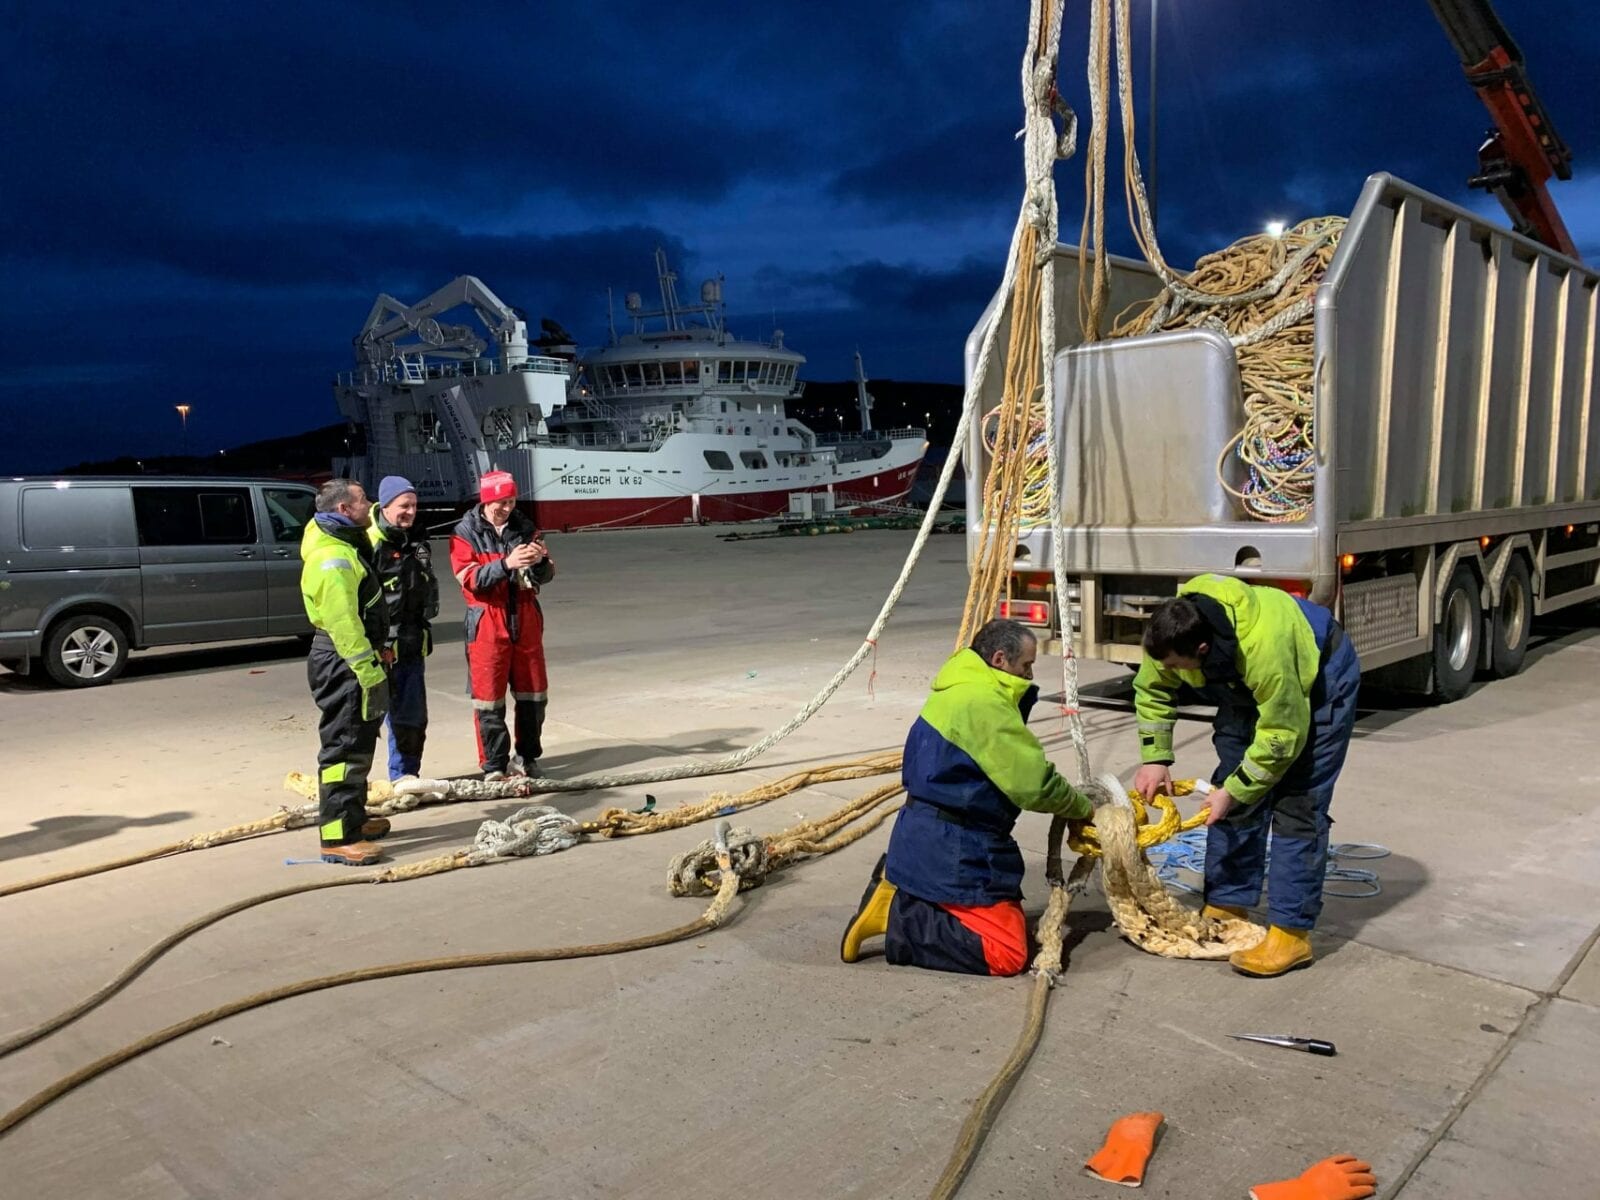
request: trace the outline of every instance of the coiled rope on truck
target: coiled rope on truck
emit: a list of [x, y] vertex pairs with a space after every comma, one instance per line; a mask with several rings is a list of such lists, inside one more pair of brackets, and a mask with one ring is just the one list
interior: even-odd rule
[[[1219, 455], [1216, 469], [1220, 482], [1251, 518], [1276, 523], [1302, 520], [1311, 510], [1314, 468], [1314, 295], [1333, 257], [1346, 220], [1330, 216], [1303, 221], [1278, 236], [1253, 235], [1200, 259], [1188, 274], [1174, 270], [1161, 252], [1138, 157], [1133, 100], [1128, 0], [1091, 0], [1088, 80], [1092, 122], [1085, 168], [1086, 205], [1078, 246], [1079, 321], [1085, 342], [1100, 341], [1110, 287], [1105, 232], [1106, 157], [1113, 48], [1117, 71], [1116, 87], [1124, 151], [1124, 193], [1130, 224], [1141, 252], [1164, 284], [1159, 295], [1120, 314], [1109, 334], [1115, 338], [1194, 327], [1212, 327], [1227, 336], [1236, 350], [1244, 409], [1244, 425]], [[986, 412], [979, 427], [991, 458], [1021, 456], [1020, 482], [1014, 501], [1023, 528], [1048, 524], [1055, 496], [1047, 442], [1055, 423], [1042, 399], [1029, 407], [1027, 427], [1002, 440], [999, 430], [1009, 420], [1002, 404]], [[1046, 303], [1053, 302], [1053, 289], [1044, 290]]]

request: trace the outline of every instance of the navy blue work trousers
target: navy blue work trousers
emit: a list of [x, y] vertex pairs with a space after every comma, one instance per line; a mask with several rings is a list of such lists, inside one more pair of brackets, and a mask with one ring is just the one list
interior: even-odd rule
[[388, 718], [389, 776], [391, 780], [420, 774], [428, 717], [425, 677], [425, 658], [419, 657], [396, 660], [391, 670], [390, 683], [390, 708]]
[[[1206, 852], [1205, 900], [1216, 905], [1251, 907], [1259, 901], [1265, 874], [1270, 922], [1291, 929], [1311, 929], [1320, 915], [1331, 824], [1328, 807], [1345, 760], [1354, 725], [1361, 669], [1349, 639], [1341, 638], [1322, 667], [1311, 694], [1311, 727], [1307, 745], [1277, 786], [1250, 805], [1236, 804], [1228, 817], [1209, 827]], [[1220, 762], [1212, 783], [1219, 785], [1237, 769], [1255, 733], [1257, 712], [1253, 704], [1234, 699], [1219, 706], [1212, 738]], [[1270, 873], [1267, 864], [1269, 830], [1271, 837]]]

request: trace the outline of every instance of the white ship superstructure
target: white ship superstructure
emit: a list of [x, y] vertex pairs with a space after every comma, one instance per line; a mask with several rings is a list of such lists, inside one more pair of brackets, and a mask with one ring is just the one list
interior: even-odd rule
[[[568, 345], [548, 355], [529, 355], [525, 320], [472, 277], [463, 277], [415, 307], [380, 297], [357, 344], [358, 368], [335, 383], [341, 410], [365, 435], [365, 444], [340, 468], [374, 484], [385, 474], [406, 474], [426, 504], [472, 503], [479, 474], [492, 468], [511, 471], [536, 522], [545, 528], [615, 527], [766, 519], [786, 511], [795, 492], [830, 492], [837, 507], [893, 502], [909, 491], [927, 444], [922, 429], [871, 431], [864, 381], [861, 390], [862, 432], [818, 434], [786, 413], [786, 402], [802, 395], [802, 355], [784, 346], [781, 330], [764, 342], [739, 340], [726, 329], [720, 279], [704, 283], [698, 305], [679, 304], [674, 274], [657, 251], [661, 308], [647, 311], [637, 293], [626, 298], [632, 329], [572, 364]], [[470, 305], [493, 334], [499, 350], [495, 360], [482, 357], [483, 343], [464, 327], [439, 325], [435, 316], [453, 303]], [[561, 342], [565, 335], [547, 321], [548, 341]]]

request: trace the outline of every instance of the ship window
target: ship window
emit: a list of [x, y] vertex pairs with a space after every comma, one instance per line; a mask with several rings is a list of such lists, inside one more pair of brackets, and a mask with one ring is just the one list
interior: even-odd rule
[[773, 436], [780, 436], [780, 427], [775, 424], [772, 428]]
[[660, 364], [655, 362], [647, 362], [642, 365], [645, 385], [660, 386], [663, 382]]
[[731, 382], [738, 383], [742, 383], [746, 381], [747, 375], [747, 363], [742, 360], [732, 362], [732, 377]]
[[740, 451], [740, 459], [745, 467], [753, 469], [766, 469], [768, 464], [764, 455], [760, 451]]
[[751, 426], [747, 425], [744, 428], [744, 436], [750, 436], [752, 432]]
[[720, 402], [720, 410], [722, 413], [726, 413], [728, 409], [728, 402], [724, 400]]
[[624, 373], [620, 367], [609, 365], [605, 367], [605, 382], [610, 389], [617, 390], [625, 386], [626, 382]]
[[696, 360], [685, 360], [682, 364], [683, 379], [687, 382], [698, 382], [700, 375], [700, 370], [701, 364]]
[[639, 363], [631, 363], [626, 365], [624, 369], [626, 373], [626, 384], [633, 386], [643, 386], [643, 379]]
[[705, 450], [703, 453], [707, 466], [713, 470], [728, 471], [733, 469], [733, 464], [727, 453], [720, 450]]
[[773, 382], [773, 371], [776, 364], [767, 363], [763, 363], [761, 368], [760, 383], [767, 384]]
[[681, 385], [683, 381], [682, 370], [682, 364], [677, 361], [669, 361], [661, 364], [661, 369], [664, 383], [668, 385]]
[[718, 374], [717, 377], [719, 383], [728, 383], [732, 381], [732, 369], [733, 365], [730, 361], [722, 360], [717, 363]]

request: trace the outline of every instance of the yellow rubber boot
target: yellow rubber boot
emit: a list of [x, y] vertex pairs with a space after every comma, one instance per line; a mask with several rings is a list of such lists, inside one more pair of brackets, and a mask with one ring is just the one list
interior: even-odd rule
[[1203, 906], [1201, 913], [1202, 917], [1218, 920], [1228, 920], [1233, 919], [1242, 920], [1247, 918], [1247, 909], [1242, 906], [1235, 906], [1215, 905], [1208, 903]]
[[890, 906], [897, 888], [882, 877], [887, 859], [885, 854], [878, 862], [855, 916], [847, 927], [841, 943], [841, 959], [848, 964], [858, 961], [862, 942], [868, 938], [881, 935], [887, 931]]
[[1230, 965], [1239, 973], [1258, 978], [1276, 977], [1292, 970], [1310, 965], [1313, 960], [1309, 930], [1295, 930], [1273, 925], [1269, 929], [1266, 937], [1253, 948], [1236, 952], [1229, 957]]

